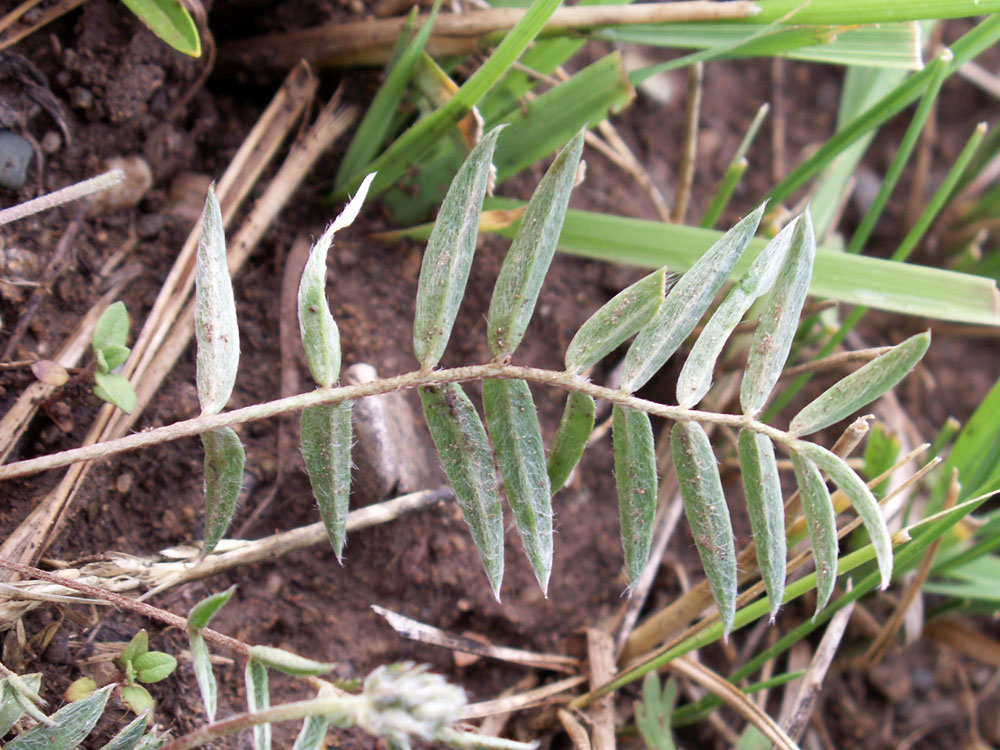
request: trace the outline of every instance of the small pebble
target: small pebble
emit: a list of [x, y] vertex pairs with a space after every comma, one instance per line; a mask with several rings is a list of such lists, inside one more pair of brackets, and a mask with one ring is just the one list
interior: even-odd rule
[[34, 150], [30, 142], [11, 131], [3, 130], [0, 134], [0, 185], [12, 190], [16, 190], [22, 187], [26, 180], [28, 167], [34, 154]]
[[87, 215], [93, 217], [134, 207], [141, 201], [153, 183], [152, 172], [147, 162], [139, 156], [130, 156], [126, 157], [113, 157], [106, 160], [103, 165], [105, 170], [121, 169], [126, 176], [122, 182], [93, 196], [88, 204]]
[[117, 477], [116, 484], [116, 489], [119, 493], [124, 494], [128, 493], [133, 484], [134, 478], [130, 472], [124, 472]]
[[52, 154], [58, 151], [62, 145], [62, 140], [58, 132], [52, 131], [48, 131], [43, 137], [41, 141], [41, 149], [47, 154]]
[[166, 220], [162, 214], [156, 213], [142, 215], [136, 225], [136, 230], [139, 236], [144, 239], [150, 239], [160, 234], [165, 226]]
[[94, 103], [94, 95], [90, 90], [84, 87], [73, 87], [69, 92], [71, 106], [77, 109], [84, 110], [90, 109]]

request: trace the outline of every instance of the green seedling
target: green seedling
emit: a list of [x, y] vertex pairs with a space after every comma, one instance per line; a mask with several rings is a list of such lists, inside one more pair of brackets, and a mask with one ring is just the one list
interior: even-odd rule
[[118, 659], [125, 673], [125, 684], [120, 687], [122, 699], [136, 715], [141, 715], [153, 709], [155, 702], [148, 690], [138, 683], [152, 684], [163, 680], [175, 671], [177, 664], [176, 658], [167, 653], [148, 650], [148, 633], [143, 629], [135, 635]]
[[103, 400], [120, 408], [127, 413], [131, 413], [137, 405], [137, 395], [126, 377], [112, 372], [125, 363], [131, 351], [125, 344], [129, 329], [129, 315], [123, 302], [118, 301], [108, 307], [100, 317], [94, 331], [92, 342], [92, 347], [96, 368], [94, 374], [95, 381], [94, 394]]

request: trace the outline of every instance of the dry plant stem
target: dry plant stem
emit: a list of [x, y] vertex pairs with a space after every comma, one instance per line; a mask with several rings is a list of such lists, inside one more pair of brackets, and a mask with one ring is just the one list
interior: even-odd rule
[[842, 352], [783, 370], [780, 377], [785, 378], [796, 376], [805, 372], [823, 372], [833, 370], [850, 368], [865, 364], [891, 350], [893, 347], [874, 347], [855, 351]]
[[[244, 64], [265, 62], [278, 67], [291, 65], [301, 59], [320, 65], [380, 64], [386, 62], [406, 20], [402, 17], [316, 27], [302, 31], [265, 36], [243, 41], [222, 50], [223, 59], [231, 63]], [[750, 2], [733, 2], [723, 3], [696, 1], [671, 3], [664, 2], [630, 6], [575, 6], [556, 9], [541, 34], [611, 25], [717, 20], [749, 17], [759, 12], [759, 7]], [[481, 44], [495, 41], [494, 37], [514, 27], [527, 11], [519, 8], [496, 8], [439, 15], [425, 50], [433, 57], [474, 52]], [[429, 14], [421, 14], [416, 26], [426, 23]]]
[[591, 750], [591, 745], [589, 737], [585, 728], [568, 710], [560, 708], [557, 713], [560, 722], [572, 741], [574, 750]]
[[9, 35], [4, 34], [18, 19], [38, 4], [38, 0], [27, 0], [0, 19], [0, 50], [10, 47], [39, 29], [82, 4], [85, 0], [61, 0], [46, 10], [42, 11], [32, 24], [14, 31]]
[[838, 649], [846, 628], [854, 609], [854, 603], [852, 602], [835, 614], [831, 620], [804, 676], [801, 688], [782, 727], [792, 740], [798, 741], [804, 733], [816, 699], [821, 689], [827, 672]]
[[[586, 678], [582, 676], [575, 676], [516, 695], [467, 705], [459, 718], [465, 720], [520, 710], [552, 702], [553, 697], [573, 689], [586, 682]], [[569, 697], [558, 700], [564, 703], [569, 702]]]
[[66, 267], [66, 257], [73, 245], [77, 233], [82, 225], [84, 208], [78, 205], [73, 217], [61, 236], [42, 275], [38, 286], [33, 291], [19, 318], [17, 323], [1, 354], [0, 359], [7, 360], [12, 358], [22, 338], [50, 291], [52, 284]]
[[678, 172], [677, 186], [671, 218], [673, 223], [683, 223], [686, 216], [697, 158], [698, 135], [701, 104], [703, 90], [704, 64], [700, 61], [689, 67], [686, 117], [681, 162]]
[[[92, 598], [106, 601], [120, 609], [128, 610], [143, 616], [183, 630], [187, 629], [187, 619], [148, 604], [102, 589], [35, 568], [8, 560], [0, 558], [0, 567], [18, 574], [23, 577], [42, 580], [76, 590]], [[249, 657], [250, 645], [208, 628], [201, 631], [207, 640], [232, 650], [245, 657]]]
[[[593, 689], [613, 678], [615, 671], [615, 646], [611, 634], [594, 628], [586, 628], [588, 659], [588, 672], [589, 686]], [[592, 733], [594, 750], [616, 750], [614, 696], [609, 695], [591, 704], [590, 715], [593, 726]]]
[[773, 58], [771, 65], [772, 91], [772, 100], [773, 112], [771, 120], [771, 134], [773, 158], [772, 163], [772, 178], [775, 183], [780, 182], [786, 173], [785, 162], [786, 128], [787, 118], [787, 104], [784, 90], [786, 62], [780, 58]]
[[759, 730], [778, 748], [785, 750], [798, 750], [796, 745], [768, 715], [738, 689], [716, 673], [686, 657], [680, 657], [669, 664], [670, 669], [704, 687], [722, 700], [755, 726]]
[[488, 364], [467, 366], [428, 372], [418, 371], [358, 385], [315, 390], [292, 397], [250, 406], [224, 413], [201, 416], [105, 442], [0, 466], [0, 481], [62, 467], [97, 458], [104, 458], [121, 453], [197, 435], [210, 430], [260, 420], [322, 404], [330, 404], [412, 388], [493, 378], [500, 379], [519, 379], [579, 392], [617, 404], [675, 421], [695, 421], [706, 424], [719, 424], [748, 429], [764, 434], [780, 444], [788, 444], [792, 439], [784, 432], [744, 415], [719, 414], [660, 404], [632, 396], [621, 390], [614, 390], [590, 383], [569, 372], [558, 372], [493, 362]]
[[[478, 729], [479, 734], [490, 736], [500, 736], [513, 714], [509, 712], [500, 712], [483, 718]], [[534, 688], [539, 684], [539, 676], [535, 673], [529, 673], [499, 694], [500, 700]]]
[[31, 200], [0, 210], [0, 226], [19, 219], [35, 214], [107, 189], [124, 181], [124, 173], [120, 170], [112, 170], [82, 181]]
[[[930, 572], [933, 561], [944, 538], [938, 538], [932, 542], [923, 555], [920, 565], [914, 577], [908, 584], [892, 614], [861, 660], [860, 666], [865, 669], [871, 668], [880, 662], [887, 652], [904, 622], [908, 610], [920, 592]], [[953, 468], [948, 491], [941, 510], [948, 510], [956, 505], [961, 487], [958, 481], [958, 470]]]

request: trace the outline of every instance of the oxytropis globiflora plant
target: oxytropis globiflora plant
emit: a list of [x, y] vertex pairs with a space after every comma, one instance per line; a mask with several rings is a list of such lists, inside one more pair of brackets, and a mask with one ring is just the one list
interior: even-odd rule
[[[895, 385], [921, 358], [930, 342], [927, 332], [914, 336], [838, 382], [795, 415], [786, 431], [759, 420], [789, 354], [811, 281], [816, 244], [808, 209], [785, 226], [760, 252], [715, 309], [694, 342], [677, 382], [677, 405], [657, 404], [634, 396], [689, 338], [746, 250], [761, 221], [763, 204], [728, 231], [671, 287], [666, 269], [657, 270], [621, 292], [586, 321], [569, 344], [562, 373], [514, 366], [508, 363], [525, 333], [556, 246], [582, 156], [582, 131], [563, 147], [530, 200], [497, 279], [486, 323], [493, 360], [486, 364], [435, 370], [447, 345], [471, 268], [494, 149], [503, 129], [497, 128], [482, 137], [455, 177], [430, 234], [419, 279], [413, 339], [419, 371], [361, 386], [339, 387], [340, 337], [326, 300], [326, 258], [335, 232], [351, 223], [358, 214], [372, 175], [313, 247], [299, 290], [299, 320], [307, 363], [318, 388], [288, 406], [302, 409], [301, 438], [307, 471], [337, 559], [344, 548], [351, 465], [351, 398], [418, 386], [427, 424], [474, 540], [494, 594], [499, 598], [503, 571], [504, 523], [496, 464], [528, 558], [543, 590], [547, 589], [552, 563], [552, 498], [581, 456], [594, 425], [595, 397], [613, 404], [612, 433], [625, 567], [630, 585], [638, 579], [650, 551], [658, 483], [650, 414], [673, 420], [670, 445], [689, 523], [726, 631], [733, 623], [737, 592], [737, 567], [731, 523], [715, 455], [704, 424], [716, 423], [736, 428], [744, 490], [763, 577], [773, 613], [783, 600], [786, 554], [783, 504], [774, 447], [791, 456], [816, 565], [819, 610], [825, 606], [833, 590], [837, 564], [837, 531], [827, 478], [847, 496], [866, 527], [884, 586], [892, 574], [892, 541], [874, 495], [841, 457], [803, 438], [847, 417]], [[220, 412], [234, 383], [238, 356], [237, 328], [217, 203], [209, 193], [198, 260], [198, 389], [206, 415]], [[205, 549], [209, 553], [222, 537], [232, 515], [243, 469], [243, 450], [234, 431], [224, 428], [204, 433], [207, 499]], [[695, 410], [711, 386], [714, 367], [730, 334], [756, 302], [759, 313], [740, 392], [741, 414], [718, 414]], [[564, 415], [547, 454], [528, 383], [553, 385], [568, 392]], [[588, 382], [585, 372], [634, 336], [623, 363], [620, 388], [610, 389]], [[460, 381], [482, 380], [485, 426]]]

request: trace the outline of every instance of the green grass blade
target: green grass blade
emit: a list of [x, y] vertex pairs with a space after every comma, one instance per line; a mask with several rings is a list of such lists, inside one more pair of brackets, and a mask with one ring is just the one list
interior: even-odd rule
[[472, 403], [459, 385], [450, 384], [438, 387], [421, 388], [419, 392], [429, 430], [479, 553], [493, 592], [498, 601], [504, 566], [504, 540], [503, 517], [497, 480], [493, 465], [493, 457], [486, 432]]
[[764, 208], [763, 204], [719, 239], [677, 282], [653, 318], [639, 333], [629, 350], [623, 363], [622, 388], [630, 393], [638, 390], [659, 370], [696, 326], [747, 246], [759, 224]]
[[[397, 59], [388, 65], [386, 77], [357, 128], [338, 169], [334, 182], [335, 190], [339, 191], [345, 184], [364, 172], [364, 167], [374, 159], [388, 136], [393, 123], [393, 116], [398, 108], [417, 63], [429, 37], [441, 5], [441, 0], [435, 0], [428, 19], [400, 53]], [[411, 20], [417, 19], [418, 11], [416, 5], [410, 15]], [[407, 34], [405, 27], [403, 33]]]
[[651, 544], [657, 501], [656, 455], [651, 424], [648, 415], [644, 412], [614, 405], [612, 428], [615, 464], [615, 473], [619, 502], [621, 533], [627, 577], [630, 589], [639, 578], [648, 558]]
[[425, 251], [419, 280], [414, 321], [414, 351], [423, 369], [433, 368], [443, 355], [460, 305], [463, 298], [477, 242], [480, 214], [492, 167], [492, 157], [501, 129], [494, 129], [475, 147], [452, 183], [442, 205]]
[[802, 509], [806, 521], [815, 564], [815, 571], [817, 586], [817, 614], [825, 608], [830, 598], [836, 581], [838, 544], [835, 512], [829, 491], [817, 465], [811, 460], [799, 452], [793, 451], [791, 456], [800, 493]]
[[[392, 143], [367, 170], [379, 173], [372, 187], [372, 195], [377, 195], [394, 183], [411, 165], [420, 161], [429, 149], [475, 106], [487, 91], [500, 79], [537, 35], [549, 17], [560, 4], [561, 0], [535, 0], [525, 15], [505, 36], [493, 53], [446, 104], [420, 120]], [[361, 182], [360, 173], [333, 194], [333, 198], [354, 191]]]
[[531, 319], [539, 293], [554, 255], [583, 151], [584, 131], [582, 130], [566, 144], [540, 182], [527, 206], [518, 230], [506, 256], [495, 285], [487, 317], [487, 335], [492, 353], [499, 358], [509, 357], [520, 343]]
[[[903, 81], [888, 94], [859, 115], [806, 159], [770, 192], [769, 199], [776, 202], [784, 201], [827, 165], [848, 146], [872, 130], [879, 127], [921, 96], [934, 73], [933, 67], [928, 67]], [[994, 14], [985, 19], [951, 46], [954, 58], [948, 66], [947, 74], [951, 75], [964, 63], [974, 58], [1000, 39], [1000, 14]], [[986, 12], [981, 2], [977, 7], [976, 13]], [[784, 0], [775, 0], [786, 7], [789, 3]], [[869, 3], [869, 8], [877, 8], [880, 4]], [[797, 4], [799, 0], [789, 0]], [[968, 1], [975, 6], [974, 0]]]
[[592, 397], [572, 390], [568, 395], [566, 404], [547, 459], [547, 472], [553, 494], [562, 488], [582, 456], [595, 423], [595, 403]]
[[351, 473], [352, 427], [351, 423], [352, 401], [347, 401], [337, 404], [325, 404], [304, 409], [301, 416], [300, 435], [303, 457], [312, 490], [329, 539], [338, 561], [342, 564], [343, 549], [346, 542], [346, 525], [349, 508]]
[[485, 380], [483, 384], [483, 402], [487, 426], [494, 445], [509, 504], [513, 512], [525, 551], [542, 591], [546, 594], [552, 565], [553, 545], [551, 490], [547, 472], [543, 443], [535, 406], [527, 383], [522, 380]]
[[785, 583], [787, 548], [784, 520], [784, 503], [773, 445], [767, 436], [741, 429], [738, 439], [738, 445], [742, 479], [758, 564], [771, 606], [770, 617], [773, 622], [782, 601]]
[[239, 437], [232, 428], [225, 427], [203, 433], [201, 437], [205, 453], [204, 465], [205, 483], [205, 534], [203, 549], [205, 554], [211, 553], [222, 538], [234, 515], [242, 483], [245, 460], [245, 452]]
[[941, 18], [956, 18], [980, 15], [1000, 11], [1000, 0], [882, 0], [874, 4], [868, 0], [812, 0], [806, 5], [797, 0], [756, 0], [762, 11], [750, 20], [754, 23], [769, 23], [795, 12], [788, 22], [799, 25], [810, 24], [861, 24], [884, 23]]
[[724, 636], [732, 629], [736, 607], [737, 585], [737, 570], [734, 541], [730, 517], [721, 483], [717, 462], [708, 437], [700, 424], [691, 422], [677, 422], [671, 430], [671, 444], [673, 459], [688, 521], [722, 622]]
[[731, 163], [720, 180], [699, 225], [704, 228], [713, 228], [717, 223], [748, 167], [748, 162], [744, 156]]

